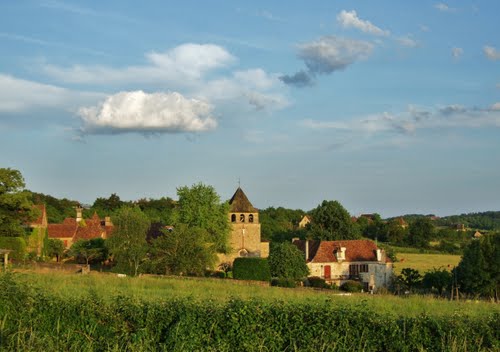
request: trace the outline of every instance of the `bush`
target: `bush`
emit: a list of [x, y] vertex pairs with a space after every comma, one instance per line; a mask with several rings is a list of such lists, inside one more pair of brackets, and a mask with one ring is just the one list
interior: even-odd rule
[[340, 288], [341, 290], [347, 292], [361, 292], [363, 289], [363, 285], [362, 283], [357, 281], [350, 280], [345, 282], [340, 286]]
[[284, 278], [273, 278], [271, 281], [271, 286], [282, 287], [291, 288], [295, 288], [296, 286], [296, 282], [294, 279]]
[[307, 285], [308, 286], [316, 288], [330, 288], [330, 287], [326, 282], [325, 280], [319, 277], [314, 276], [308, 278], [306, 283]]
[[233, 265], [233, 275], [234, 279], [243, 280], [271, 281], [271, 277], [269, 265], [267, 259], [263, 258], [258, 258], [235, 258]]
[[23, 260], [26, 256], [26, 244], [25, 240], [21, 237], [0, 237], [0, 248], [14, 250], [9, 255], [10, 258], [18, 260]]

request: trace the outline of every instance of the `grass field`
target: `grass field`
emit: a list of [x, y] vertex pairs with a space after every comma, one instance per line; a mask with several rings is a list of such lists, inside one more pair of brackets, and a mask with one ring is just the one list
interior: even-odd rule
[[394, 263], [394, 272], [396, 275], [400, 273], [403, 268], [410, 268], [417, 269], [422, 275], [426, 272], [434, 268], [438, 268], [442, 267], [448, 270], [452, 270], [454, 266], [458, 265], [461, 257], [460, 255], [443, 254], [428, 254], [406, 253], [397, 253], [397, 257], [399, 262]]
[[338, 291], [321, 291], [308, 288], [291, 289], [265, 286], [250, 282], [244, 282], [226, 279], [187, 278], [165, 277], [129, 277], [121, 278], [111, 274], [92, 273], [88, 275], [81, 275], [61, 273], [44, 273], [24, 272], [17, 274], [22, 280], [62, 298], [85, 298], [91, 296], [97, 296], [105, 300], [112, 300], [118, 296], [127, 296], [146, 301], [160, 301], [185, 298], [195, 301], [211, 301], [225, 303], [235, 298], [246, 300], [255, 300], [265, 302], [272, 302], [276, 301], [304, 303], [321, 303], [327, 301], [333, 307], [346, 306], [364, 306], [378, 311], [397, 316], [415, 316], [425, 314], [438, 316], [459, 314], [468, 314], [472, 316], [480, 316], [494, 310], [500, 311], [500, 306], [486, 302], [465, 301], [453, 302], [447, 300], [421, 296], [399, 297], [390, 294], [382, 295], [356, 294], [350, 296], [340, 295]]

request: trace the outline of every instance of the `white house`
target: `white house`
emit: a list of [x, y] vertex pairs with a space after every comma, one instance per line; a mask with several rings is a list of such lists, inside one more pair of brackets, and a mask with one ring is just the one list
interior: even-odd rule
[[322, 241], [293, 239], [292, 243], [298, 247], [304, 254], [305, 259], [310, 271], [310, 276], [315, 276], [320, 277], [331, 283], [335, 283], [339, 286], [347, 280], [355, 280], [363, 283], [365, 291], [372, 291], [389, 285], [393, 274], [393, 263], [386, 255], [384, 249], [379, 249], [373, 241], [369, 240]]

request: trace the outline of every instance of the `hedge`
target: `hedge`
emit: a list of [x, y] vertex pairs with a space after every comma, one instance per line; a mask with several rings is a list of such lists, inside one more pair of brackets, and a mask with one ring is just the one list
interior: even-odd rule
[[235, 258], [233, 265], [233, 275], [234, 279], [244, 280], [271, 281], [271, 275], [269, 265], [267, 259], [263, 258], [253, 257], [246, 257], [244, 258]]
[[232, 300], [226, 302], [198, 301], [187, 298], [175, 299], [167, 297], [158, 301], [143, 301], [131, 296], [116, 296], [106, 300], [96, 295], [69, 298], [52, 295], [48, 292], [32, 288], [18, 281], [11, 275], [0, 275], [0, 350], [5, 351], [225, 351], [459, 351], [497, 351], [500, 347], [500, 314], [494, 310], [480, 317], [473, 317], [458, 313], [451, 320], [449, 316], [431, 316], [424, 314], [414, 317], [400, 316], [378, 310], [371, 309], [362, 304], [334, 305], [328, 300], [312, 303], [275, 301], [271, 302]]
[[26, 243], [23, 237], [0, 237], [0, 249], [9, 249], [14, 251], [9, 254], [9, 257], [18, 260], [23, 260], [26, 255]]

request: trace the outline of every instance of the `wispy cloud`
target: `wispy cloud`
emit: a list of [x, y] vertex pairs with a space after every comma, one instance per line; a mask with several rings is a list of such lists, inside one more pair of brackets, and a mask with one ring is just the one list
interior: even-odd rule
[[452, 57], [456, 59], [457, 59], [461, 57], [463, 55], [464, 51], [462, 48], [458, 47], [454, 47], [451, 49]]
[[345, 28], [355, 28], [365, 33], [380, 36], [389, 36], [390, 34], [389, 30], [384, 30], [371, 23], [370, 21], [360, 19], [357, 15], [356, 11], [352, 10], [353, 11], [348, 11], [342, 10], [337, 16], [337, 21]]
[[356, 40], [333, 36], [326, 36], [313, 41], [302, 44], [298, 46], [298, 57], [302, 59], [308, 71], [300, 71], [292, 75], [286, 75], [279, 78], [285, 83], [300, 86], [304, 86], [309, 84], [317, 74], [330, 74], [336, 71], [344, 69], [355, 62], [364, 59], [370, 55], [374, 47], [372, 43], [365, 41]]
[[264, 18], [270, 21], [282, 22], [283, 20], [281, 17], [277, 16], [266, 10], [262, 10], [262, 11], [257, 12], [257, 16], [260, 17]]
[[210, 103], [194, 99], [189, 99], [176, 92], [170, 93], [156, 93], [148, 94], [141, 91], [121, 92], [108, 97], [105, 101], [95, 106], [81, 108], [78, 113], [83, 123], [82, 130], [83, 134], [112, 134], [133, 132], [147, 135], [151, 134], [183, 132], [204, 132], [216, 128], [217, 123], [212, 114], [213, 107]]
[[495, 61], [500, 60], [500, 51], [495, 48], [491, 46], [484, 46], [483, 49], [483, 51], [486, 57], [490, 60]]
[[79, 92], [52, 85], [44, 84], [18, 78], [0, 73], [0, 113], [12, 113], [17, 114], [35, 110], [36, 109], [52, 108], [72, 110], [79, 104], [95, 101], [103, 96], [101, 93]]
[[397, 37], [395, 40], [401, 45], [405, 47], [412, 48], [418, 47], [417, 46], [419, 45], [418, 41], [414, 39], [409, 35], [405, 36]]
[[340, 121], [319, 121], [311, 119], [303, 120], [300, 124], [311, 129], [319, 129], [323, 130], [327, 129], [341, 131], [346, 133], [376, 135], [387, 133], [410, 135], [414, 135], [418, 130], [435, 129], [464, 128], [479, 128], [500, 127], [500, 103], [496, 103], [491, 106], [486, 108], [467, 107], [460, 105], [450, 105], [433, 109], [423, 109], [410, 106], [408, 110], [404, 112], [396, 114], [385, 112], [371, 115], [356, 119]]
[[451, 7], [444, 3], [436, 3], [434, 6], [434, 8], [440, 11], [445, 12], [452, 12], [456, 11], [456, 9]]

